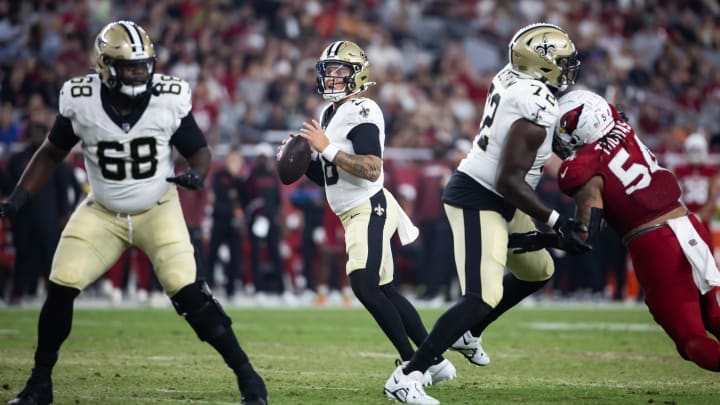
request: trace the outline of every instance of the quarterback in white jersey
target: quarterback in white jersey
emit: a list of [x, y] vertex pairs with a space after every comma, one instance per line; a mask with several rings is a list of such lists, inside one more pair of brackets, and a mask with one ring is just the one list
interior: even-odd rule
[[[411, 243], [419, 235], [417, 230], [390, 192], [383, 188], [383, 155], [385, 135], [384, 117], [379, 107], [372, 99], [358, 97], [371, 84], [369, 63], [364, 52], [357, 44], [347, 41], [337, 41], [329, 45], [323, 52], [316, 66], [318, 90], [331, 104], [324, 109], [319, 122], [314, 120], [304, 123], [298, 136], [304, 137], [319, 154], [311, 163], [306, 175], [319, 185], [324, 186], [330, 207], [339, 216], [345, 231], [345, 241], [348, 258], [346, 269], [354, 294], [370, 313], [397, 350], [403, 361], [409, 360], [415, 351], [410, 341], [418, 345], [426, 338], [427, 332], [415, 308], [393, 285], [393, 261], [391, 247], [391, 237], [397, 231], [403, 244]], [[434, 361], [428, 377], [433, 383], [455, 378], [455, 368], [448, 360], [438, 356]]]
[[[329, 143], [348, 154], [357, 154], [353, 145], [369, 140], [367, 139], [355, 139], [360, 137], [357, 132], [363, 128], [377, 128], [377, 144], [372, 147], [379, 147], [379, 157], [381, 158], [384, 152], [385, 128], [383, 114], [376, 102], [371, 99], [358, 97], [336, 106], [332, 103], [323, 109], [320, 122], [328, 137]], [[329, 205], [334, 212], [339, 215], [374, 195], [383, 189], [384, 179], [384, 173], [381, 165], [379, 175], [375, 180], [356, 176], [332, 162], [320, 156], [324, 177], [324, 184]], [[356, 133], [351, 133], [355, 129]]]
[[[528, 295], [538, 290], [550, 279], [554, 271], [553, 262], [547, 250], [518, 254], [508, 249], [509, 235], [535, 230], [534, 219], [545, 222], [569, 239], [576, 224], [573, 220], [561, 218], [534, 193], [544, 165], [552, 152], [552, 138], [559, 111], [555, 93], [573, 84], [579, 68], [575, 47], [565, 31], [552, 24], [539, 23], [524, 27], [515, 34], [509, 45], [509, 63], [494, 78], [488, 94], [479, 132], [469, 153], [452, 176], [443, 194], [444, 209], [452, 227], [455, 259], [462, 295], [458, 302], [440, 317], [427, 339], [406, 367], [394, 372], [386, 383], [385, 390], [411, 390], [413, 374], [425, 372], [432, 363], [432, 359], [449, 348], [460, 351], [472, 363], [472, 358], [466, 350], [466, 343], [478, 338], [488, 324]], [[429, 404], [439, 402], [425, 399], [421, 400], [406, 400], [400, 402]], [[576, 249], [581, 252], [585, 247], [584, 242], [575, 234]], [[506, 267], [511, 272], [504, 277]], [[463, 334], [469, 329], [471, 335]]]
[[[155, 49], [146, 32], [134, 22], [116, 21], [105, 26], [95, 39], [96, 73], [68, 80], [62, 87], [59, 99], [59, 113], [46, 140], [33, 157], [8, 200], [0, 204], [0, 217], [11, 216], [28, 198], [32, 198], [47, 180], [48, 176], [77, 143], [81, 143], [91, 187], [90, 193], [74, 212], [63, 231], [53, 259], [46, 300], [40, 313], [34, 369], [25, 387], [9, 404], [50, 404], [53, 400], [51, 373], [57, 360], [60, 346], [70, 333], [74, 300], [81, 291], [100, 277], [130, 245], [142, 249], [150, 258], [159, 281], [178, 313], [184, 317], [202, 341], [206, 341], [216, 349], [236, 375], [244, 404], [264, 405], [267, 401], [267, 392], [262, 378], [255, 372], [238, 343], [231, 326], [231, 321], [211, 294], [203, 280], [196, 280], [196, 265], [176, 186], [195, 190], [201, 188], [210, 165], [210, 153], [203, 135], [191, 114], [191, 92], [187, 83], [179, 79], [154, 73]], [[176, 176], [170, 159], [173, 146], [188, 160], [189, 170]]]

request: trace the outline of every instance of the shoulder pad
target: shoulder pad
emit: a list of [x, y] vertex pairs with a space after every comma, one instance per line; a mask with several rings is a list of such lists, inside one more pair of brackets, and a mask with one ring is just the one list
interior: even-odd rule
[[68, 118], [72, 117], [77, 112], [79, 104], [85, 100], [89, 100], [95, 97], [99, 98], [99, 94], [101, 83], [99, 76], [96, 74], [88, 74], [88, 75], [72, 78], [64, 82], [59, 93], [58, 102], [58, 110], [61, 115]]
[[[563, 193], [570, 195], [577, 189], [582, 186], [594, 176], [599, 174], [596, 169], [597, 162], [599, 161], [599, 156], [594, 153], [578, 153], [565, 160], [560, 167], [558, 171], [558, 185]], [[584, 147], [580, 152], [594, 151], [592, 147]]]
[[511, 97], [515, 106], [518, 110], [521, 116], [545, 128], [554, 127], [559, 116], [559, 108], [558, 103], [555, 97], [545, 84], [536, 80], [521, 79], [508, 88], [507, 93], [507, 97]]
[[347, 102], [353, 111], [348, 118], [350, 121], [359, 123], [366, 122], [378, 123], [383, 120], [383, 115], [377, 103], [373, 100], [369, 98], [357, 98]]
[[173, 76], [158, 74], [154, 74], [152, 82], [152, 87], [153, 97], [157, 98], [158, 102], [165, 104], [179, 117], [184, 117], [190, 112], [192, 105], [192, 93], [189, 83], [179, 78]]

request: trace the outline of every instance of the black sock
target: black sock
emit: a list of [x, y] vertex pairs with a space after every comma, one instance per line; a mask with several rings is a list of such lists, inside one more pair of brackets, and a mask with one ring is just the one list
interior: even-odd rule
[[404, 369], [405, 374], [417, 370], [424, 372], [432, 365], [436, 363], [436, 359], [472, 325], [476, 324], [491, 311], [491, 307], [486, 304], [478, 297], [474, 295], [465, 295], [454, 305], [445, 312], [436, 322], [428, 337], [418, 349], [415, 355]]
[[517, 278], [512, 274], [506, 274], [503, 279], [503, 296], [498, 304], [486, 317], [476, 324], [470, 329], [472, 335], [476, 337], [480, 336], [490, 323], [494, 321], [506, 311], [516, 305], [525, 298], [542, 288], [549, 280], [533, 282], [524, 281]]
[[49, 374], [57, 361], [60, 347], [71, 331], [72, 323], [74, 300], [80, 292], [78, 289], [62, 286], [49, 281], [48, 286], [48, 295], [41, 310], [38, 322], [38, 343], [34, 358], [35, 362], [34, 373]]
[[208, 343], [221, 355], [228, 366], [237, 374], [243, 370], [245, 365], [250, 363], [246, 353], [242, 350], [234, 333], [230, 328], [227, 332], [215, 337], [208, 339]]
[[380, 289], [383, 293], [392, 303], [397, 310], [402, 320], [403, 324], [410, 339], [419, 347], [427, 337], [428, 333], [415, 307], [402, 295], [398, 291], [392, 283], [380, 286]]

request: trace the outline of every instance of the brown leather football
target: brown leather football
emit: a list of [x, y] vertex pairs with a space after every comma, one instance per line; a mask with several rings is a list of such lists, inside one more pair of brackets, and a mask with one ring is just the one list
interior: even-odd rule
[[289, 139], [282, 149], [277, 164], [278, 173], [282, 183], [286, 185], [291, 184], [301, 178], [305, 173], [309, 166], [311, 158], [311, 148], [307, 140], [300, 136], [294, 136]]

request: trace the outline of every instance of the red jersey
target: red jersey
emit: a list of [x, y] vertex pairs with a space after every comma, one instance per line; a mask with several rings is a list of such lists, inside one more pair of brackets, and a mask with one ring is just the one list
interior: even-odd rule
[[704, 164], [698, 165], [684, 164], [675, 167], [675, 174], [682, 189], [682, 200], [691, 212], [696, 212], [708, 202], [711, 186], [713, 180], [720, 170], [715, 165]]
[[572, 156], [564, 161], [559, 170], [558, 182], [562, 191], [569, 195], [595, 176], [601, 176], [604, 181], [602, 196], [604, 207], [603, 215], [610, 226], [621, 235], [625, 235], [629, 231], [682, 205], [680, 201], [681, 191], [674, 175], [666, 169], [659, 166], [655, 157], [639, 139], [632, 128], [623, 120], [616, 116], [615, 126], [608, 135], [593, 143], [582, 147]]

